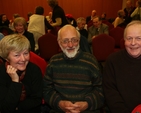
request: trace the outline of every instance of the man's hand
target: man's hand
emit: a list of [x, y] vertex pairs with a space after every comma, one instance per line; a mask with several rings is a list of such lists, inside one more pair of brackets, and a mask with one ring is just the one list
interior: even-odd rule
[[78, 109], [80, 112], [85, 111], [88, 107], [88, 103], [85, 101], [79, 101], [81, 102], [77, 102], [74, 104], [79, 106], [79, 109]]
[[74, 104], [70, 101], [60, 101], [59, 103], [59, 107], [66, 113], [80, 113], [79, 109], [80, 109], [78, 104]]

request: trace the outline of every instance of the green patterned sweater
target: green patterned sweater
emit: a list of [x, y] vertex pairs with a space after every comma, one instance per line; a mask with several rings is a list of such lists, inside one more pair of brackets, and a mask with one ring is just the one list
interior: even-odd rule
[[63, 53], [58, 54], [52, 57], [47, 67], [46, 72], [46, 73], [43, 80], [44, 84], [43, 93], [45, 101], [55, 110], [59, 110], [58, 108], [58, 104], [60, 100], [68, 100], [73, 102], [74, 103], [77, 101], [87, 101], [88, 103], [88, 111], [93, 111], [100, 108], [103, 104], [104, 100], [103, 94], [102, 87], [101, 73], [99, 67], [98, 68], [98, 63], [94, 56], [90, 54], [85, 52], [79, 51], [79, 52], [75, 58], [71, 59], [67, 58]]

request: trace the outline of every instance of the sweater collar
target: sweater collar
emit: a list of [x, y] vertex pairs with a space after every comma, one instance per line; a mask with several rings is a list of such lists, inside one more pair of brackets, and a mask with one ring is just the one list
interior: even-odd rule
[[141, 61], [141, 54], [139, 57], [135, 58], [130, 55], [129, 54], [126, 50], [126, 48], [124, 52], [126, 57], [130, 62], [134, 63], [132, 62], [136, 63], [140, 63]]

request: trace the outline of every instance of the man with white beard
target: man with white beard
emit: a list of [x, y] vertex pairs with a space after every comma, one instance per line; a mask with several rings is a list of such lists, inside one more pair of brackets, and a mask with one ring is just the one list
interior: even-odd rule
[[56, 113], [86, 113], [100, 113], [99, 109], [103, 106], [104, 100], [103, 93], [101, 85], [102, 85], [101, 74], [100, 70], [98, 66], [98, 63], [94, 56], [90, 53], [81, 51], [79, 47], [80, 35], [80, 33], [71, 25], [66, 25], [60, 29], [58, 33], [58, 43], [62, 50], [62, 53], [60, 53], [56, 55], [51, 58], [48, 65], [46, 69], [46, 73], [43, 80], [44, 85], [43, 86], [43, 95], [46, 103], [51, 107], [51, 111], [49, 112]]

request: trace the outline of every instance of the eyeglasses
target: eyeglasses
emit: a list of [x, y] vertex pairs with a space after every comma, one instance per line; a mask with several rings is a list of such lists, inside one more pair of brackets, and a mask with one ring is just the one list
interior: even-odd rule
[[68, 44], [70, 41], [73, 45], [74, 44], [78, 43], [79, 39], [73, 38], [69, 39], [71, 40], [67, 39], [61, 40], [61, 43], [64, 44]]
[[133, 37], [126, 37], [126, 40], [130, 42], [134, 41], [132, 40], [137, 41], [141, 41], [141, 37], [131, 38]]

